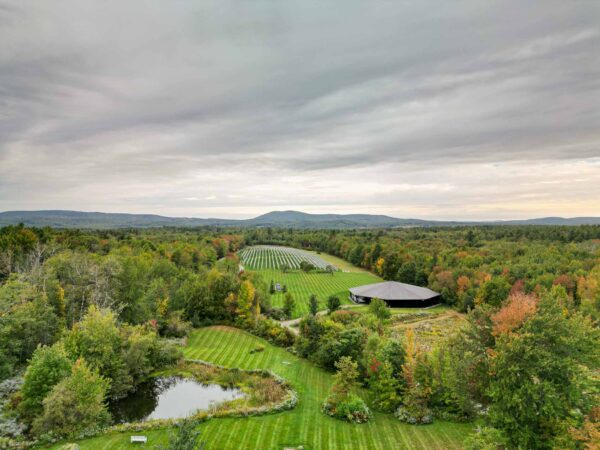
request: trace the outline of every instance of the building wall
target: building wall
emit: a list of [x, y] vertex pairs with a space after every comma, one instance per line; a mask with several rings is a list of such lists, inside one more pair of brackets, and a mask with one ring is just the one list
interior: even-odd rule
[[[388, 306], [395, 308], [422, 308], [432, 306], [441, 303], [441, 296], [439, 296], [426, 300], [385, 300]], [[360, 297], [350, 294], [350, 300], [356, 303], [363, 304], [369, 304], [372, 299], [367, 297]]]

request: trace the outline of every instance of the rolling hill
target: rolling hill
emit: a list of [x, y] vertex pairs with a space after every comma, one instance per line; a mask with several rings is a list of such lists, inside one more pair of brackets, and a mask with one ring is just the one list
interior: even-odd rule
[[28, 226], [64, 228], [95, 228], [99, 229], [122, 228], [185, 227], [219, 226], [259, 227], [344, 229], [345, 228], [378, 228], [484, 225], [571, 225], [600, 224], [600, 217], [576, 217], [572, 218], [552, 217], [520, 220], [480, 222], [456, 221], [440, 221], [416, 219], [405, 219], [382, 215], [356, 214], [312, 214], [296, 211], [273, 211], [254, 218], [241, 220], [210, 218], [171, 217], [147, 214], [105, 213], [62, 210], [42, 210], [38, 211], [14, 211], [0, 212], [0, 226], [12, 225], [22, 223]]

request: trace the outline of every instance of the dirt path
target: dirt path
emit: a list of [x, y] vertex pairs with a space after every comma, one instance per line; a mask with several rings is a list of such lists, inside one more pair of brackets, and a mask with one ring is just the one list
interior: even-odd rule
[[[281, 325], [287, 328], [295, 334], [298, 335], [299, 331], [297, 326], [303, 318], [302, 317], [298, 318], [284, 321], [280, 321]], [[341, 305], [340, 309], [350, 309], [361, 305], [355, 305], [349, 304], [351, 305]], [[321, 316], [328, 314], [328, 310], [317, 311], [317, 315]]]

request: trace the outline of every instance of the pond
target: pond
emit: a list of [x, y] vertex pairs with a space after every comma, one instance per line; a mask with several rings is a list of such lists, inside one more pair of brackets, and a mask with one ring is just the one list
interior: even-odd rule
[[245, 396], [239, 389], [227, 389], [215, 384], [204, 385], [193, 380], [180, 377], [157, 377], [148, 382], [141, 384], [135, 392], [124, 398], [109, 404], [109, 409], [116, 423], [124, 423], [144, 421], [155, 419], [180, 418], [185, 417], [198, 410], [207, 409], [213, 404], [232, 400]]

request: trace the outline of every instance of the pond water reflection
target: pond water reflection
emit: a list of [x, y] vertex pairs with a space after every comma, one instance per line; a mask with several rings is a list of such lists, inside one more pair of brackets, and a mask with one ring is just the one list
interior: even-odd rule
[[204, 385], [193, 380], [179, 377], [159, 377], [139, 386], [136, 392], [124, 398], [109, 405], [109, 409], [116, 423], [122, 423], [143, 421], [155, 419], [180, 418], [185, 417], [200, 409], [208, 409], [212, 403], [219, 403], [239, 398], [245, 395], [238, 389], [226, 389], [216, 384]]

